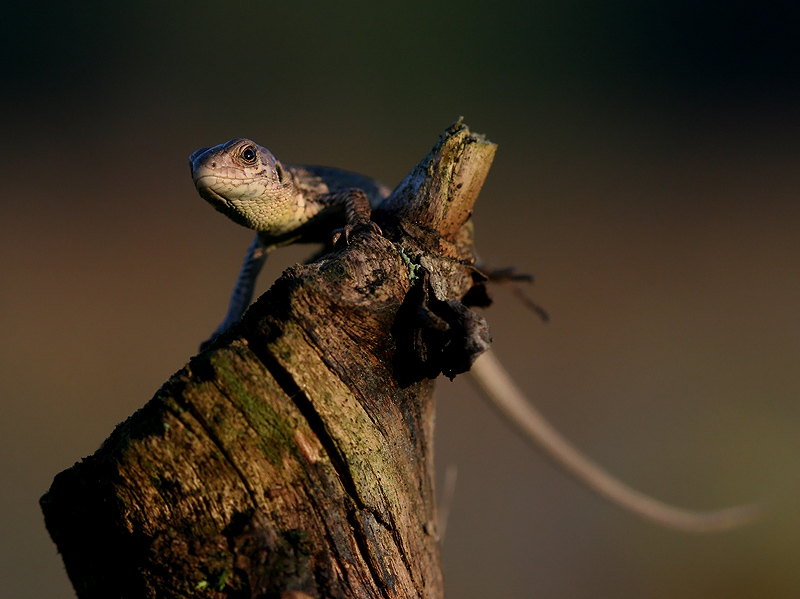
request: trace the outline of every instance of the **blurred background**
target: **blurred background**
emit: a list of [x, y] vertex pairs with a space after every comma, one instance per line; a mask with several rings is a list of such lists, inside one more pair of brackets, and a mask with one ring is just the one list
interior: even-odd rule
[[[500, 146], [475, 212], [478, 246], [485, 261], [536, 274], [532, 295], [552, 314], [545, 326], [501, 288], [488, 312], [498, 354], [538, 407], [579, 447], [625, 481], [653, 495], [688, 508], [714, 508], [765, 498], [773, 503], [768, 519], [738, 531], [702, 536], [664, 530], [608, 506], [558, 471], [507, 428], [475, 393], [466, 376], [439, 382], [436, 457], [441, 488], [445, 466], [459, 467], [443, 551], [448, 598], [694, 598], [797, 597], [800, 592], [800, 483], [800, 201], [800, 8], [793, 2], [616, 1], [452, 2], [89, 2], [4, 3], [0, 25], [0, 163], [0, 390], [0, 575], [4, 597], [66, 599], [74, 595], [36, 503], [56, 473], [94, 451], [117, 424], [146, 402], [172, 373], [180, 369], [219, 322], [251, 234], [209, 208], [192, 187], [186, 159], [193, 150], [241, 136], [253, 138], [284, 161], [326, 164], [373, 175], [393, 186], [422, 158], [445, 128], [460, 116]], [[262, 288], [311, 250], [290, 247], [269, 258]]]

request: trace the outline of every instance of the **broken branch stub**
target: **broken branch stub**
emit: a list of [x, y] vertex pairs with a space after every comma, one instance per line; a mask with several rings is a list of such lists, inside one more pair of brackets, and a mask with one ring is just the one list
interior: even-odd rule
[[406, 177], [375, 213], [377, 219], [385, 218], [402, 224], [407, 234], [418, 243], [429, 242], [430, 250], [448, 257], [463, 260], [472, 258], [471, 217], [473, 207], [491, 166], [497, 146], [482, 135], [472, 133], [460, 118], [443, 134], [430, 152]]
[[[152, 400], [118, 427], [96, 453], [58, 475], [41, 503], [47, 525], [79, 597], [290, 597], [302, 592], [312, 597], [441, 598], [442, 582], [433, 488], [433, 377], [442, 370], [451, 375], [467, 367], [489, 342], [485, 323], [459, 302], [482, 279], [468, 263], [468, 217], [495, 148], [459, 123], [443, 134], [437, 145], [392, 197], [396, 210], [387, 207], [376, 216], [387, 219], [387, 237], [354, 233], [348, 246], [312, 264], [290, 268], [248, 311], [240, 323], [165, 383]], [[403, 325], [401, 306], [408, 309], [410, 296], [416, 316]], [[411, 204], [398, 203], [400, 191]], [[492, 151], [476, 152], [478, 144]]]

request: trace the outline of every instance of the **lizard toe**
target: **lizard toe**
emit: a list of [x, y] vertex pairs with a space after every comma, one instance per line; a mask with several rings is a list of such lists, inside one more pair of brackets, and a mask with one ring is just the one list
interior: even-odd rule
[[341, 228], [334, 229], [332, 233], [332, 239], [333, 247], [336, 247], [341, 239], [344, 238], [344, 244], [347, 245], [349, 244], [349, 238], [351, 231], [352, 233], [353, 225], [348, 224]]
[[352, 224], [347, 224], [343, 227], [336, 229], [332, 232], [332, 237], [333, 245], [335, 248], [343, 237], [345, 245], [349, 244], [349, 240], [352, 233], [358, 231], [365, 230], [372, 234], [383, 235], [381, 228], [377, 224], [370, 220], [360, 220]]

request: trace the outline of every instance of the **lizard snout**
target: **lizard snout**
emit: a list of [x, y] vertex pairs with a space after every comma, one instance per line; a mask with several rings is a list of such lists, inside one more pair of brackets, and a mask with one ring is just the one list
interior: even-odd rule
[[[189, 160], [190, 167], [193, 173], [199, 164], [203, 162], [202, 157], [212, 148], [200, 148], [190, 155]], [[212, 164], [206, 166], [213, 168], [216, 166], [213, 162]]]

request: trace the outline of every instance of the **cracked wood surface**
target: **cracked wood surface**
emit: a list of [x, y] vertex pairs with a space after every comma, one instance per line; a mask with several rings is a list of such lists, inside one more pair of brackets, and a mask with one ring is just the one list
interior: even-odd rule
[[[386, 235], [354, 233], [349, 245], [311, 264], [290, 268], [250, 309], [239, 324], [170, 379], [144, 407], [119, 426], [96, 453], [58, 475], [42, 502], [47, 526], [61, 553], [79, 597], [289, 597], [301, 592], [313, 597], [440, 598], [443, 594], [433, 486], [433, 379], [442, 366], [437, 356], [458, 337], [446, 338], [446, 331], [458, 327], [464, 311], [459, 301], [481, 280], [471, 266], [471, 210], [490, 165], [496, 147], [458, 122], [444, 133], [431, 152], [402, 183], [376, 217]], [[424, 376], [416, 373], [418, 359], [406, 359], [397, 347], [422, 347], [424, 360], [434, 360]], [[461, 336], [477, 335], [475, 317], [467, 321]], [[432, 303], [401, 311], [413, 296]], [[429, 321], [436, 323], [436, 335], [417, 334]], [[398, 321], [404, 313], [429, 315], [421, 320]], [[424, 293], [410, 294], [415, 285], [425, 285]]]

